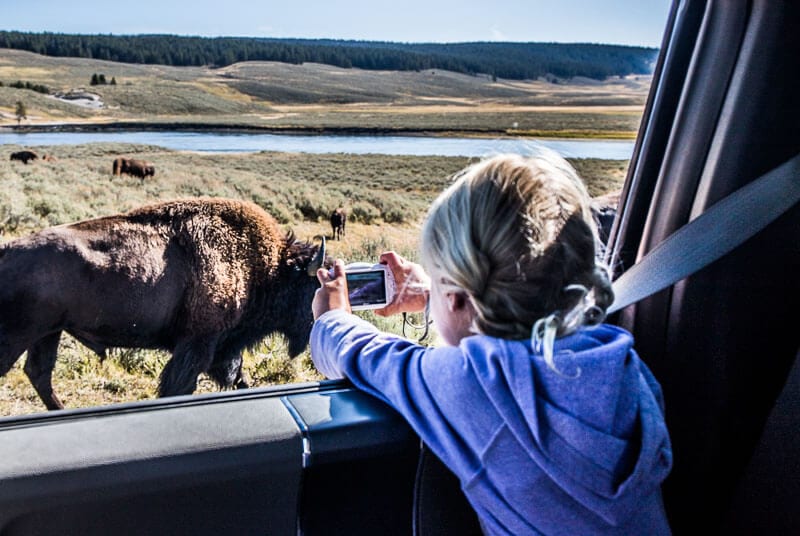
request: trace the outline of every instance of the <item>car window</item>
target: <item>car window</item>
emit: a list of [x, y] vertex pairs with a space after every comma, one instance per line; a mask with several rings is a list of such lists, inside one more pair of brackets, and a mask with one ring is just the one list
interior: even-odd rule
[[[563, 13], [519, 2], [500, 2], [489, 16], [474, 2], [447, 7], [416, 4], [387, 7], [396, 22], [386, 25], [360, 23], [350, 34], [333, 32], [331, 6], [317, 5], [301, 28], [290, 14], [273, 14], [274, 24], [226, 30], [207, 25], [218, 15], [189, 16], [185, 26], [164, 28], [164, 15], [132, 25], [99, 29], [112, 21], [86, 11], [84, 27], [54, 6], [40, 26], [30, 27], [19, 6], [9, 7], [0, 36], [0, 242], [29, 239], [24, 247], [11, 246], [0, 260], [4, 281], [0, 343], [0, 416], [44, 411], [44, 402], [32, 385], [52, 368], [53, 389], [66, 407], [77, 408], [157, 397], [160, 378], [174, 351], [200, 356], [211, 345], [232, 356], [244, 345], [240, 375], [237, 358], [200, 376], [194, 393], [218, 391], [221, 377], [237, 387], [320, 381], [305, 347], [294, 357], [284, 334], [174, 341], [170, 334], [199, 316], [218, 315], [218, 323], [236, 323], [237, 310], [253, 299], [231, 261], [244, 250], [200, 252], [225, 226], [206, 230], [190, 256], [152, 256], [151, 246], [166, 238], [154, 232], [126, 250], [126, 225], [108, 217], [169, 201], [211, 197], [250, 201], [273, 217], [282, 236], [290, 230], [299, 241], [317, 246], [324, 235], [329, 256], [371, 264], [387, 249], [417, 261], [417, 232], [429, 204], [461, 168], [491, 153], [554, 150], [569, 158], [597, 200], [598, 218], [606, 232], [612, 219], [648, 94], [669, 2], [565, 2]], [[218, 261], [208, 278], [235, 289], [221, 299], [211, 286], [206, 301], [186, 296], [183, 266]], [[369, 310], [356, 312], [382, 329], [416, 338], [424, 333], [422, 316], [381, 318]], [[309, 302], [284, 297], [264, 305], [276, 319]], [[113, 277], [70, 279], [73, 270], [98, 270], [110, 264], [121, 267]], [[79, 239], [52, 231], [29, 238], [47, 228], [87, 220]], [[133, 312], [139, 316], [121, 328], [118, 321]], [[424, 344], [439, 343], [434, 325]], [[63, 262], [52, 260], [65, 251], [76, 255]], [[378, 16], [358, 9], [350, 18]], [[277, 286], [290, 288], [286, 274]], [[434, 25], [419, 22], [428, 13]], [[127, 287], [117, 277], [137, 282]]]

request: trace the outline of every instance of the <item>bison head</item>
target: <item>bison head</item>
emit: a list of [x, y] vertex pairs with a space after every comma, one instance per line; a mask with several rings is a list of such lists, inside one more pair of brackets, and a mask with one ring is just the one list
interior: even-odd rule
[[288, 351], [292, 358], [298, 355], [307, 347], [313, 322], [313, 315], [311, 306], [315, 292], [320, 286], [316, 273], [318, 269], [323, 267], [332, 268], [332, 260], [326, 256], [326, 246], [324, 236], [319, 246], [309, 243], [296, 240], [291, 234], [287, 239], [287, 246], [286, 250], [289, 282], [279, 291], [281, 296], [278, 306], [282, 309], [276, 312], [283, 317], [283, 325], [281, 330], [287, 339]]

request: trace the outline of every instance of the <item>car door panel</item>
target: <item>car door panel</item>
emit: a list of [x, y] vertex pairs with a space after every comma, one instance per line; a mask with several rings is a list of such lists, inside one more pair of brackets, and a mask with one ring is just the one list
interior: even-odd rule
[[284, 400], [298, 419], [305, 438], [304, 464], [305, 468], [300, 501], [300, 531], [306, 535], [392, 534], [406, 535], [412, 532], [412, 505], [415, 470], [419, 453], [419, 440], [401, 417], [381, 402], [340, 382], [322, 382], [332, 390], [288, 396]]
[[[57, 527], [72, 527], [80, 534], [140, 533], [153, 524], [162, 533], [180, 533], [191, 525], [194, 533], [217, 533], [221, 528], [256, 522], [282, 533], [293, 526], [301, 471], [301, 436], [294, 421], [278, 399], [269, 397], [226, 400], [217, 397], [208, 401], [193, 399], [184, 403], [128, 405], [118, 411], [82, 412], [69, 418], [14, 420], [2, 424], [0, 448], [0, 525], [4, 534], [58, 533]], [[258, 509], [266, 503], [270, 508]]]
[[[272, 388], [126, 404], [92, 410], [69, 410], [58, 413], [0, 420], [0, 535], [67, 533], [87, 534], [219, 534], [224, 531], [236, 533], [296, 534], [302, 503], [313, 505], [306, 508], [308, 533], [336, 533], [319, 528], [330, 522], [313, 503], [318, 499], [333, 507], [349, 501], [354, 515], [340, 519], [341, 533], [352, 533], [353, 527], [386, 527], [385, 534], [409, 532], [411, 520], [411, 499], [418, 440], [398, 415], [372, 397], [342, 386], [341, 382]], [[371, 503], [372, 521], [359, 510]]]

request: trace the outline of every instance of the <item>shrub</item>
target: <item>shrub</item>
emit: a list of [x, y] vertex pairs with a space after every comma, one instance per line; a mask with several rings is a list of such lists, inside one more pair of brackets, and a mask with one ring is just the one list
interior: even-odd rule
[[302, 215], [304, 219], [312, 221], [319, 221], [323, 216], [321, 209], [315, 202], [305, 197], [304, 197], [296, 201], [295, 206]]
[[381, 217], [381, 213], [375, 206], [368, 202], [356, 202], [351, 209], [351, 217], [348, 219], [366, 224], [371, 224], [376, 222]]
[[47, 218], [55, 209], [51, 207], [47, 200], [41, 199], [31, 202], [31, 211], [38, 216], [42, 218]]
[[9, 84], [9, 87], [20, 89], [25, 89], [34, 91], [39, 93], [46, 94], [50, 93], [49, 87], [39, 84], [34, 84], [28, 81], [25, 82], [19, 81]]
[[120, 365], [122, 369], [131, 374], [142, 374], [151, 378], [157, 378], [170, 356], [164, 352], [160, 352], [153, 350], [146, 350], [131, 348], [113, 348], [108, 351], [109, 357], [113, 359]]
[[362, 240], [360, 248], [361, 251], [366, 258], [378, 258], [379, 255], [385, 251], [392, 249], [391, 245], [387, 243], [384, 237], [381, 237], [377, 239], [369, 239], [369, 238]]
[[297, 215], [292, 213], [291, 209], [272, 199], [268, 199], [259, 194], [254, 194], [252, 197], [252, 201], [258, 205], [275, 218], [280, 223], [285, 225], [290, 223], [295, 219]]

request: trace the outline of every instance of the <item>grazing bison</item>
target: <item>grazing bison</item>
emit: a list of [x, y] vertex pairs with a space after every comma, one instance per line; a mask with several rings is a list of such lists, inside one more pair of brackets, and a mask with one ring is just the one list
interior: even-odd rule
[[27, 165], [29, 161], [36, 160], [39, 158], [38, 154], [32, 151], [27, 150], [20, 151], [11, 153], [10, 158], [11, 161], [17, 160], [22, 162]]
[[24, 370], [48, 410], [64, 407], [52, 389], [51, 377], [60, 336], [63, 330], [102, 357], [109, 347], [155, 348], [173, 353], [160, 375], [159, 396], [193, 393], [199, 373], [206, 373], [222, 387], [246, 387], [241, 368], [243, 351], [273, 332], [285, 335], [292, 358], [306, 347], [313, 322], [311, 304], [318, 282], [314, 274], [325, 258], [324, 247], [296, 240], [293, 233], [285, 234], [274, 219], [253, 203], [222, 199], [193, 199], [149, 205], [123, 214], [52, 227], [0, 246], [0, 376], [5, 374], [26, 349], [28, 353]]
[[330, 218], [330, 222], [332, 229], [332, 239], [338, 240], [345, 235], [345, 229], [347, 216], [346, 211], [342, 208], [338, 208], [332, 212]]
[[141, 178], [142, 180], [147, 177], [155, 175], [155, 169], [154, 165], [148, 162], [134, 159], [119, 157], [114, 160], [112, 168], [113, 175], [118, 176], [124, 173]]

